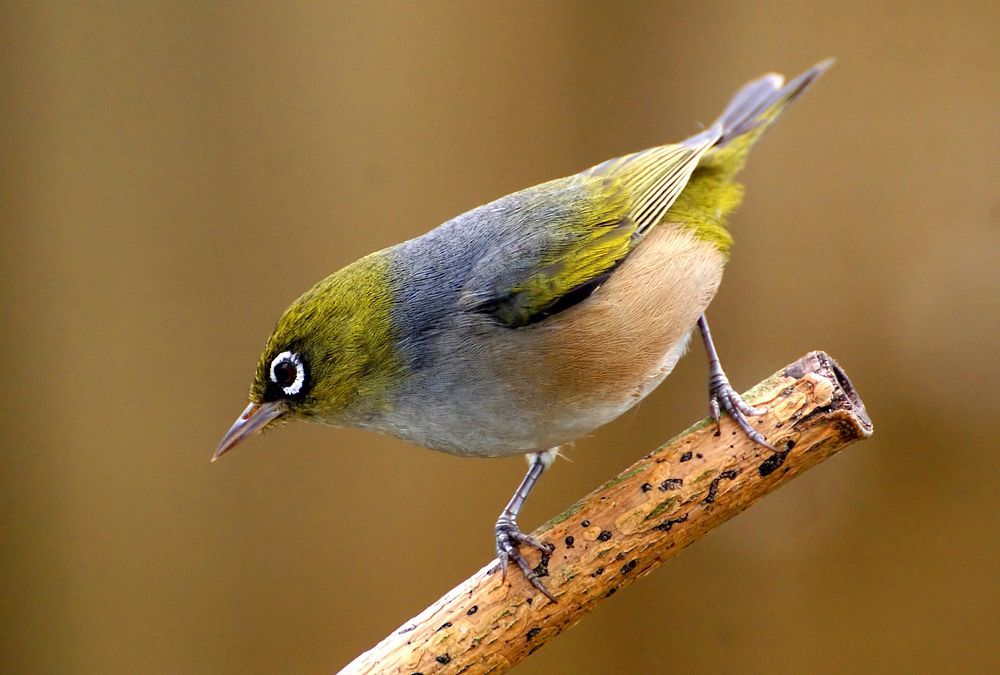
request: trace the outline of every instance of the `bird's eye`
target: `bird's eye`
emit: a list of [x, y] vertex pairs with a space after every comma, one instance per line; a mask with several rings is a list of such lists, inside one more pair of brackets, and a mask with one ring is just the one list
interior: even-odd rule
[[297, 394], [301, 391], [305, 381], [305, 368], [298, 355], [288, 351], [281, 353], [272, 360], [270, 368], [270, 380], [279, 386], [285, 394], [291, 396]]

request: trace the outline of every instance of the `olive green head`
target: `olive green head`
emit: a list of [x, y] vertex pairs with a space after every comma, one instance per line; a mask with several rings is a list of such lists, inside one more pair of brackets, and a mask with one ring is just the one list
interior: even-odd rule
[[324, 279], [293, 302], [280, 317], [259, 359], [249, 395], [250, 404], [219, 446], [217, 457], [247, 436], [270, 426], [295, 419], [307, 419], [333, 424], [349, 424], [387, 406], [387, 393], [402, 369], [392, 317], [393, 293], [389, 283], [389, 256], [383, 251], [366, 257]]

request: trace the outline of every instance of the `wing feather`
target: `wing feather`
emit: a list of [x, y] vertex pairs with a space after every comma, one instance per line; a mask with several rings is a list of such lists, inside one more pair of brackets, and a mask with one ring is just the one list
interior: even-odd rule
[[501, 324], [517, 328], [539, 322], [586, 299], [614, 272], [650, 229], [657, 225], [683, 190], [703, 154], [717, 142], [723, 130], [715, 126], [682, 144], [661, 146], [611, 160], [576, 175], [522, 191], [490, 205], [495, 211], [501, 203], [506, 224], [516, 223], [509, 241], [503, 242], [481, 260], [465, 287], [463, 306], [489, 315]]

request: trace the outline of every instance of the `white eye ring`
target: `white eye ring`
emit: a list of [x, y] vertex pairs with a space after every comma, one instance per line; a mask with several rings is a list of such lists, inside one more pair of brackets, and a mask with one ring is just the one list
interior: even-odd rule
[[296, 376], [293, 382], [287, 387], [282, 387], [283, 392], [287, 395], [294, 395], [299, 393], [303, 386], [305, 378], [305, 369], [298, 355], [289, 351], [285, 351], [276, 356], [272, 361], [270, 367], [270, 377], [272, 382], [277, 384], [276, 366], [286, 362], [292, 363], [296, 369]]

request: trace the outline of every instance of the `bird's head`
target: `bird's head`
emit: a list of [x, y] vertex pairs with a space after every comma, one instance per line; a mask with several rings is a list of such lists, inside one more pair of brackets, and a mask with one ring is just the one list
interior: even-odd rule
[[350, 424], [353, 418], [386, 406], [385, 396], [402, 371], [392, 316], [393, 296], [388, 279], [388, 258], [383, 252], [364, 258], [321, 281], [296, 300], [279, 319], [258, 362], [249, 395], [250, 403], [223, 438], [213, 457], [213, 461], [246, 437], [281, 423], [297, 419], [307, 419], [332, 424]]

